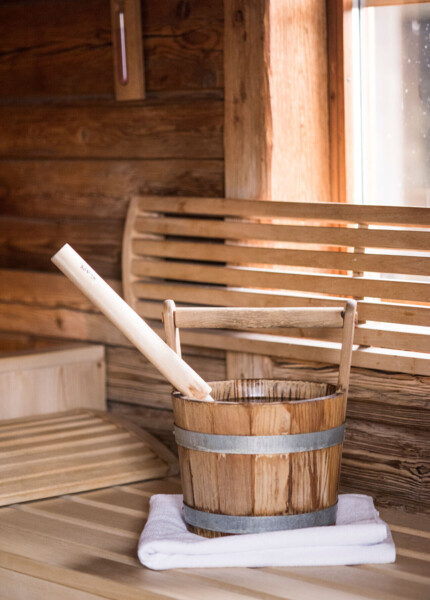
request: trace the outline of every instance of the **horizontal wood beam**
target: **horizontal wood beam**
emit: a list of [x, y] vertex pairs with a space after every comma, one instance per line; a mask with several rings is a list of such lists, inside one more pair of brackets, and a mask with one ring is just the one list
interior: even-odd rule
[[182, 101], [148, 101], [142, 106], [125, 106], [102, 102], [97, 104], [80, 105], [66, 104], [58, 106], [42, 105], [33, 105], [30, 112], [26, 105], [0, 105], [0, 120], [2, 124], [2, 135], [0, 141], [0, 158], [48, 158], [65, 159], [69, 158], [156, 159], [223, 159], [223, 103], [217, 100], [190, 100]]

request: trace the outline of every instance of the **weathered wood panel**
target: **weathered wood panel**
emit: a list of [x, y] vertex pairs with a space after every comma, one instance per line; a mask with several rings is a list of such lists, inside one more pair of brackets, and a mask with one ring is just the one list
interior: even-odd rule
[[34, 218], [54, 218], [71, 217], [84, 219], [93, 218], [124, 219], [129, 202], [136, 194], [149, 193], [160, 194], [223, 195], [223, 160], [189, 161], [180, 159], [143, 161], [139, 160], [99, 160], [95, 161], [81, 160], [6, 160], [0, 161], [0, 198], [1, 214]]
[[69, 95], [108, 95], [113, 97], [113, 73], [109, 3], [99, 0], [79, 0], [72, 2], [65, 0], [36, 0], [20, 2], [10, 0], [2, 3], [0, 10], [0, 76], [2, 83], [1, 98], [18, 98], [64, 96]]
[[71, 244], [76, 250], [84, 256], [91, 257], [90, 261], [95, 270], [105, 277], [120, 278], [121, 246], [123, 222], [110, 220], [86, 221], [58, 221], [42, 219], [24, 219], [6, 218], [0, 220], [0, 266], [8, 268], [24, 268], [43, 271], [57, 271], [50, 259], [52, 255], [67, 242]]
[[176, 158], [187, 159], [223, 159], [222, 127], [223, 123], [223, 103], [218, 100], [185, 100], [180, 102], [160, 101], [145, 102], [142, 106], [129, 106], [110, 103], [54, 106], [48, 105], [22, 106], [6, 105], [0, 106], [0, 121], [2, 125], [2, 135], [0, 141], [0, 157], [38, 158], [77, 158], [156, 159], [162, 157], [166, 159]]
[[[3, 98], [58, 98], [86, 96], [113, 98], [113, 57], [109, 3], [102, 0], [27, 0], [23, 2], [4, 1], [0, 9], [0, 71]], [[142, 15], [146, 86], [148, 91], [163, 90], [187, 90], [223, 88], [222, 44], [222, 4], [214, 0], [202, 3], [197, 0], [176, 3], [164, 0], [160, 2], [144, 2]]]

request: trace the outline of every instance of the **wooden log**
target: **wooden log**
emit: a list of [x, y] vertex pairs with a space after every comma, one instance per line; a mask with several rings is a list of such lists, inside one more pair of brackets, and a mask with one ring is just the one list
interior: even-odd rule
[[73, 95], [113, 95], [113, 77], [109, 5], [101, 0], [84, 1], [80, 0], [72, 5], [66, 1], [46, 0], [38, 0], [24, 5], [20, 3], [6, 2], [2, 4], [0, 36], [3, 56], [0, 66], [3, 98], [47, 97]]
[[108, 102], [86, 105], [35, 105], [30, 109], [24, 105], [0, 105], [0, 119], [3, 124], [3, 133], [0, 143], [0, 157], [18, 156], [22, 158], [91, 158], [134, 159], [223, 159], [222, 134], [223, 104], [219, 101], [159, 101], [148, 101], [142, 106], [119, 106]]
[[[24, 9], [11, 1], [1, 6], [1, 22], [6, 25], [0, 29], [1, 46], [4, 54], [0, 66], [0, 72], [3, 84], [2, 95], [9, 98], [56, 98], [91, 96], [97, 99], [101, 96], [113, 98], [114, 88], [113, 75], [111, 27], [109, 6], [103, 0], [79, 1], [73, 6], [65, 0], [36, 0]], [[222, 88], [222, 15], [214, 0], [201, 6], [196, 0], [190, 0], [184, 8], [178, 10], [167, 1], [163, 0], [154, 6], [144, 7], [142, 18], [146, 82], [147, 90], [187, 90], [213, 88]], [[9, 67], [12, 53], [14, 60], [13, 68]]]
[[[4, 303], [0, 312], [0, 330], [68, 339], [129, 346], [122, 334], [109, 324], [103, 316], [96, 313], [88, 313], [62, 308], [43, 308], [36, 306], [32, 307], [32, 319], [29, 323], [29, 305], [11, 304]], [[194, 331], [183, 331], [183, 343], [191, 346], [212, 348], [237, 352], [246, 352], [251, 342], [254, 351], [262, 355], [307, 361], [318, 361], [323, 356], [336, 364], [339, 360], [339, 349], [334, 343], [317, 340], [308, 340], [297, 338], [278, 338], [268, 335], [241, 333], [233, 336], [226, 332], [209, 333]], [[415, 352], [373, 348], [359, 348], [353, 351], [352, 366], [387, 371], [426, 375], [430, 374], [429, 360], [426, 354]], [[157, 331], [157, 323], [152, 322], [151, 326]]]
[[24, 268], [42, 271], [55, 270], [50, 262], [50, 256], [66, 241], [74, 245], [85, 257], [90, 257], [94, 265], [104, 276], [119, 279], [121, 273], [120, 268], [121, 236], [123, 223], [119, 220], [113, 220], [81, 221], [77, 220], [59, 221], [44, 219], [30, 219], [9, 218], [0, 220], [0, 266], [11, 268]]
[[[83, 311], [94, 312], [94, 306], [83, 293], [76, 288], [71, 282], [57, 271], [53, 273], [33, 272], [21, 270], [1, 269], [0, 274], [1, 281], [5, 284], [0, 287], [0, 301], [10, 303], [37, 305], [41, 307], [66, 307]], [[117, 293], [121, 293], [121, 284], [119, 280], [107, 279], [108, 283]]]
[[142, 193], [173, 194], [182, 193], [196, 195], [223, 195], [223, 162], [219, 160], [163, 160], [159, 160], [144, 161], [140, 160], [64, 160], [60, 161], [44, 160], [3, 160], [0, 164], [0, 198], [3, 215], [20, 216], [34, 218], [69, 218], [84, 219], [91, 218], [124, 219], [130, 200], [136, 195]]

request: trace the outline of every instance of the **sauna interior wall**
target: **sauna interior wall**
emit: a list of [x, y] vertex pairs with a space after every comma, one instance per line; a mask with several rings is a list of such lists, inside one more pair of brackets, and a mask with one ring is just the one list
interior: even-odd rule
[[[144, 0], [142, 7], [146, 100], [120, 103], [114, 100], [112, 45], [109, 0], [5, 0], [0, 6], [0, 346], [2, 353], [65, 342], [97, 341], [107, 344], [108, 394], [114, 408], [117, 402], [135, 402], [145, 405], [144, 419], [149, 428], [164, 432], [166, 412], [158, 409], [168, 405], [169, 389], [125, 341], [62, 276], [50, 262], [51, 255], [67, 241], [119, 291], [121, 274], [121, 244], [126, 209], [134, 194], [224, 196], [223, 129], [223, 3], [218, 0]], [[195, 351], [196, 365], [206, 378], [222, 376], [222, 356], [216, 355], [214, 361]]]
[[[144, 0], [142, 4], [146, 89], [146, 100], [122, 104], [114, 100], [109, 0], [4, 0], [0, 5], [0, 344], [1, 353], [65, 343], [93, 342], [106, 344], [109, 408], [130, 416], [171, 445], [172, 418], [169, 385], [50, 263], [50, 256], [65, 242], [71, 243], [116, 289], [120, 290], [121, 239], [127, 206], [134, 194], [185, 195], [203, 197], [224, 196], [223, 125], [223, 3], [218, 0]], [[426, 510], [425, 491], [428, 487], [428, 411], [426, 401], [430, 391], [428, 378], [353, 369], [348, 412], [348, 430], [342, 469], [342, 487], [373, 494], [381, 502]], [[220, 351], [185, 348], [185, 358], [207, 381], [225, 379], [225, 355]], [[294, 364], [273, 358], [273, 375], [335, 381], [335, 369], [327, 364]], [[326, 52], [326, 40], [322, 40], [321, 51]]]

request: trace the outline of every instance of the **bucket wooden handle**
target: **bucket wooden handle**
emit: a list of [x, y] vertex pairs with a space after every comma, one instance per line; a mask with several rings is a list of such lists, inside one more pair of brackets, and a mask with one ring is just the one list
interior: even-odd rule
[[272, 308], [176, 307], [174, 300], [165, 300], [163, 310], [163, 318], [167, 342], [172, 349], [180, 355], [179, 328], [225, 328], [234, 329], [284, 327], [309, 328], [316, 327], [343, 328], [342, 335], [342, 343], [340, 356], [338, 385], [347, 393], [349, 385], [350, 370], [352, 357], [352, 350], [357, 304], [355, 300], [347, 299], [344, 307], [298, 307]]
[[342, 328], [344, 324], [343, 316], [345, 308], [339, 307], [317, 308], [319, 307], [305, 308], [288, 307], [282, 308], [231, 308], [207, 307], [200, 308], [182, 307], [175, 310], [175, 323], [177, 328], [218, 328], [241, 329], [284, 327], [309, 328], [322, 328], [326, 327], [335, 328]]
[[165, 377], [174, 387], [190, 398], [213, 401], [210, 395], [211, 389], [209, 385], [149, 327], [145, 322], [72, 248], [67, 243], [52, 257], [52, 261], [117, 327], [136, 347]]

